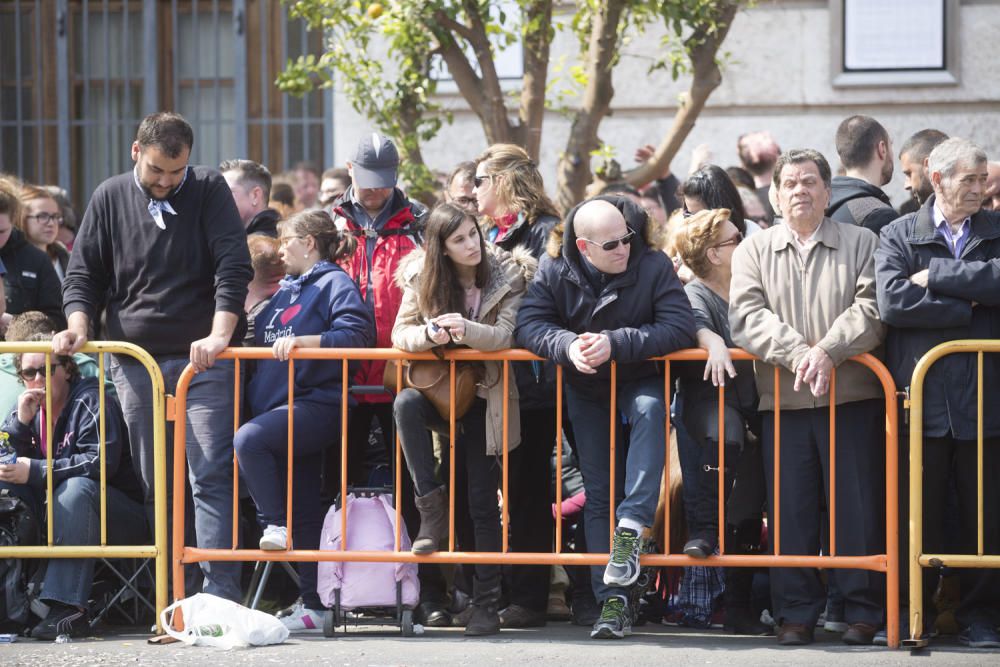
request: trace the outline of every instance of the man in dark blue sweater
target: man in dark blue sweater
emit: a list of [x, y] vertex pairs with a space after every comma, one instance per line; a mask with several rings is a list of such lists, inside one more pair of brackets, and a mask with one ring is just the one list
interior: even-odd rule
[[[232, 467], [233, 361], [215, 361], [218, 354], [229, 345], [238, 345], [244, 325], [243, 308], [252, 271], [242, 222], [228, 185], [217, 170], [187, 165], [194, 137], [190, 126], [179, 114], [160, 111], [143, 119], [132, 147], [135, 170], [109, 179], [96, 189], [84, 215], [64, 281], [64, 306], [69, 328], [53, 337], [53, 351], [69, 355], [82, 347], [103, 303], [106, 315], [106, 339], [137, 344], [154, 356], [164, 377], [166, 392], [173, 392], [179, 376], [190, 360], [197, 374], [190, 384], [187, 402], [187, 459], [194, 506], [194, 522], [198, 548], [229, 548], [232, 520]], [[114, 355], [110, 368], [128, 426], [133, 461], [142, 481], [147, 507], [151, 509], [154, 494], [152, 394], [148, 373], [139, 362], [125, 355]], [[241, 597], [238, 563], [201, 563], [206, 591], [237, 602]], [[168, 453], [173, 441], [168, 429]]]

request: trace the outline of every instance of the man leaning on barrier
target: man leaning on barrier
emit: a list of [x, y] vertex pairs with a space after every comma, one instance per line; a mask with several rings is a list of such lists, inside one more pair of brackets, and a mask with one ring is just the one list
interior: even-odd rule
[[[106, 307], [105, 336], [110, 340], [132, 342], [147, 350], [158, 362], [168, 392], [172, 392], [189, 361], [198, 375], [191, 381], [187, 403], [187, 459], [198, 548], [231, 548], [233, 475], [233, 361], [215, 359], [228, 345], [239, 345], [244, 304], [252, 272], [243, 224], [226, 181], [217, 170], [187, 165], [194, 139], [190, 125], [178, 114], [162, 111], [144, 118], [131, 149], [135, 169], [104, 181], [93, 194], [82, 221], [64, 282], [64, 306], [70, 327], [53, 338], [54, 353], [71, 355], [84, 345], [102, 304]], [[146, 367], [126, 355], [114, 355], [109, 366], [127, 423], [133, 459], [140, 476], [148, 511], [154, 499], [153, 393]], [[235, 601], [241, 600], [239, 563], [203, 562], [204, 591]]]
[[[917, 361], [935, 345], [957, 339], [994, 339], [1000, 331], [1000, 213], [980, 209], [987, 180], [987, 157], [984, 151], [967, 140], [954, 138], [940, 144], [929, 154], [927, 168], [933, 193], [918, 211], [899, 219], [883, 230], [875, 262], [880, 315], [889, 327], [886, 342], [886, 363], [899, 387], [908, 387]], [[932, 554], [977, 553], [977, 419], [978, 403], [976, 358], [970, 354], [953, 354], [932, 364], [923, 386], [923, 552]], [[961, 572], [961, 601], [955, 614], [962, 642], [974, 648], [1000, 648], [1000, 571], [962, 568]], [[986, 554], [1000, 554], [1000, 486], [1000, 412], [986, 408], [983, 418], [984, 454], [984, 546]], [[984, 393], [992, 401], [1000, 384], [1000, 361], [995, 354], [983, 356]], [[957, 545], [945, 541], [946, 524], [956, 520], [947, 514], [952, 486], [958, 491]], [[939, 570], [924, 569], [924, 601], [931, 601]], [[905, 458], [901, 458], [900, 499], [907, 498]], [[901, 453], [907, 451], [908, 436], [901, 437]], [[932, 629], [933, 613], [924, 622], [925, 629]]]
[[630, 633], [632, 617], [625, 592], [639, 577], [639, 548], [643, 529], [653, 524], [661, 484], [665, 450], [665, 411], [664, 380], [659, 367], [648, 359], [695, 345], [695, 323], [689, 303], [667, 255], [650, 248], [645, 237], [649, 223], [646, 212], [625, 198], [610, 196], [587, 200], [568, 214], [560, 247], [557, 236], [550, 239], [548, 259], [544, 260], [520, 307], [516, 335], [518, 344], [565, 367], [568, 416], [573, 424], [587, 500], [584, 510], [588, 552], [609, 552], [610, 481], [609, 432], [612, 423], [617, 424], [616, 451], [618, 457], [627, 449], [619, 414], [610, 414], [611, 362], [617, 362], [617, 407], [631, 429], [624, 466], [616, 464], [616, 499], [625, 494], [616, 511], [617, 522], [608, 567], [591, 567], [592, 585], [603, 610], [590, 635], [596, 638], [621, 638]]
[[[817, 150], [792, 150], [780, 156], [773, 176], [783, 223], [751, 237], [737, 247], [732, 260], [730, 323], [734, 342], [761, 359], [755, 365], [763, 424], [764, 465], [768, 484], [771, 551], [780, 539], [780, 554], [816, 555], [820, 552], [821, 504], [830, 501], [829, 391], [835, 366], [836, 438], [836, 500], [835, 551], [838, 556], [881, 553], [884, 540], [884, 502], [883, 393], [878, 379], [861, 365], [842, 362], [878, 346], [885, 332], [876, 307], [873, 256], [878, 240], [872, 231], [823, 217], [830, 198], [831, 171], [826, 160]], [[772, 568], [771, 589], [780, 645], [810, 644], [816, 622], [824, 608], [827, 593], [816, 569]], [[836, 580], [845, 598], [845, 617], [849, 626], [842, 639], [849, 644], [870, 644], [883, 620], [884, 576], [863, 570], [840, 570]], [[780, 368], [780, 425], [776, 425], [775, 367]], [[780, 481], [773, 478], [779, 427], [780, 431]], [[780, 508], [774, 505], [775, 487], [780, 486]]]

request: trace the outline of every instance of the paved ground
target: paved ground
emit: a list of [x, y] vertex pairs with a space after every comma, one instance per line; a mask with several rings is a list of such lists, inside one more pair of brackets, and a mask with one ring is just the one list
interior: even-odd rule
[[319, 636], [292, 639], [284, 645], [227, 651], [198, 647], [146, 645], [147, 634], [106, 634], [103, 639], [82, 639], [60, 645], [25, 640], [9, 645], [0, 645], [0, 666], [11, 667], [106, 665], [274, 665], [324, 665], [352, 667], [447, 665], [478, 667], [516, 664], [521, 666], [568, 665], [575, 667], [615, 665], [630, 667], [676, 665], [770, 665], [842, 665], [846, 667], [877, 665], [1000, 665], [1000, 652], [973, 651], [945, 640], [920, 654], [874, 647], [859, 648], [843, 646], [836, 636], [818, 632], [818, 643], [806, 649], [778, 648], [772, 638], [732, 638], [713, 631], [700, 633], [654, 625], [638, 628], [630, 642], [597, 642], [588, 638], [585, 629], [563, 624], [551, 624], [544, 629], [504, 632], [497, 637], [485, 639], [464, 639], [460, 629], [430, 630], [421, 637], [404, 639], [381, 628], [359, 628], [330, 641]]

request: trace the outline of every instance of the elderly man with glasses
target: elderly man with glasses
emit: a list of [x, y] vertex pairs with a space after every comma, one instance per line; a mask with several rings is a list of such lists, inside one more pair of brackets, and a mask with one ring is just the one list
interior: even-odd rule
[[[590, 635], [595, 638], [621, 638], [630, 633], [633, 618], [627, 602], [627, 589], [638, 579], [640, 539], [644, 529], [653, 525], [664, 465], [666, 400], [661, 368], [648, 359], [695, 345], [695, 324], [690, 304], [667, 256], [649, 247], [645, 239], [649, 221], [645, 211], [624, 197], [604, 196], [586, 201], [567, 215], [561, 246], [550, 241], [550, 261], [544, 261], [520, 307], [516, 335], [518, 344], [565, 367], [568, 415], [573, 425], [587, 499], [584, 517], [588, 552], [609, 552], [609, 514], [612, 501], [624, 496], [616, 509], [616, 523], [607, 567], [592, 567], [592, 585], [603, 610]], [[610, 498], [609, 429], [616, 427], [616, 498]], [[611, 362], [617, 362], [616, 399], [618, 414], [611, 414]], [[627, 457], [622, 418], [630, 428]]]

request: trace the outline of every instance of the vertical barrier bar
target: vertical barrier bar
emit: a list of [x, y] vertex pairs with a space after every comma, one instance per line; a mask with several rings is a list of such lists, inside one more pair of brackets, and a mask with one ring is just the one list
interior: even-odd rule
[[835, 400], [836, 388], [836, 368], [831, 371], [829, 394], [829, 493], [828, 511], [830, 556], [836, 556], [836, 436], [836, 404]]
[[612, 359], [611, 363], [610, 396], [610, 434], [609, 445], [610, 477], [609, 500], [609, 549], [613, 541], [613, 536], [616, 523], [615, 519], [616, 501], [616, 443], [617, 409], [616, 403], [617, 395], [617, 364]]
[[671, 475], [670, 465], [671, 459], [671, 390], [671, 362], [666, 359], [665, 364], [664, 387], [665, 413], [665, 460], [663, 476], [664, 492], [664, 555], [668, 555], [670, 551], [670, 536], [671, 525], [670, 521], [671, 503], [670, 483]]
[[501, 521], [502, 529], [502, 552], [506, 554], [509, 550], [509, 507], [510, 501], [508, 493], [509, 471], [508, 460], [509, 450], [509, 363], [505, 358], [502, 362], [503, 374], [503, 389], [502, 424], [502, 507]]
[[[395, 540], [395, 551], [401, 551], [401, 526], [402, 520], [401, 509], [402, 475], [401, 469], [403, 464], [399, 431], [394, 425], [393, 430], [394, 434], [395, 456], [394, 486], [395, 492], [394, 496], [396, 517]], [[396, 396], [402, 390], [402, 359], [396, 362]], [[345, 415], [342, 431], [346, 430], [346, 404], [343, 414]], [[346, 447], [346, 436], [342, 440], [342, 447]]]
[[983, 400], [984, 396], [983, 381], [983, 352], [979, 351], [977, 355], [977, 487], [977, 555], [984, 556], [984, 482], [983, 421]]
[[718, 388], [718, 468], [717, 472], [718, 482], [717, 495], [718, 509], [717, 513], [718, 547], [721, 556], [725, 553], [725, 478], [725, 445], [726, 441], [725, 432], [725, 384], [720, 384]]
[[294, 440], [294, 359], [289, 356], [288, 363], [288, 412], [287, 416], [288, 428], [287, 451], [287, 464], [286, 487], [287, 491], [286, 504], [286, 529], [287, 539], [286, 543], [288, 551], [293, 549], [293, 476]]
[[[53, 453], [52, 430], [52, 392], [47, 390], [45, 394], [45, 419], [40, 421], [40, 425], [44, 430], [40, 437], [45, 445], [46, 455], [46, 492], [47, 506], [46, 510], [47, 516], [47, 544], [50, 548], [54, 543], [53, 528]], [[45, 352], [45, 388], [51, 387], [51, 353]]]
[[[340, 551], [347, 551], [347, 432], [341, 427], [340, 432]], [[340, 397], [340, 416], [343, 421], [341, 425], [347, 423], [345, 416], [347, 409], [347, 359], [342, 359], [340, 367], [340, 376], [342, 381]]]
[[887, 639], [889, 648], [898, 648], [900, 644], [899, 599], [899, 563], [898, 506], [899, 502], [898, 487], [899, 464], [898, 453], [898, 417], [895, 388], [891, 376], [882, 378], [886, 404], [886, 504], [887, 604]]
[[[774, 480], [773, 507], [769, 508], [774, 517], [769, 517], [769, 536], [774, 546], [773, 551], [775, 556], [780, 555], [780, 533], [779, 529], [780, 509], [780, 375], [779, 366], [774, 366], [774, 455], [773, 470]], [[770, 526], [770, 518], [773, 518], [773, 526]]]
[[341, 550], [347, 550], [347, 540], [348, 536], [347, 527], [348, 513], [347, 490], [348, 462], [348, 442], [347, 419], [349, 368], [348, 361], [345, 357], [342, 361], [341, 373], [342, 377], [341, 408]]
[[563, 396], [562, 375], [562, 369], [561, 365], [556, 365], [556, 441], [555, 445], [556, 453], [556, 483], [555, 487], [556, 505], [555, 542], [555, 553], [562, 554], [562, 523], [563, 519], [562, 506], [562, 463], [563, 449], [562, 444], [563, 438], [562, 409]]
[[449, 411], [449, 552], [453, 552], [455, 548], [455, 509], [456, 445], [455, 441], [456, 435], [456, 423], [454, 397], [456, 392], [455, 361], [451, 360], [449, 364], [449, 381], [450, 385], [449, 402], [450, 406]]
[[[232, 543], [233, 549], [237, 549], [239, 542], [239, 468], [238, 457], [234, 447], [233, 458], [233, 506]], [[240, 426], [240, 407], [241, 401], [240, 382], [241, 378], [240, 357], [235, 357], [234, 362], [234, 400], [233, 433], [237, 432]]]
[[107, 476], [106, 421], [105, 353], [98, 353], [98, 376], [99, 406], [99, 445], [100, 469], [100, 496], [101, 546], [107, 546]]

